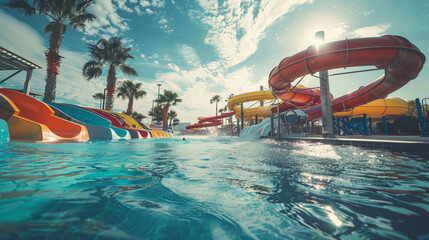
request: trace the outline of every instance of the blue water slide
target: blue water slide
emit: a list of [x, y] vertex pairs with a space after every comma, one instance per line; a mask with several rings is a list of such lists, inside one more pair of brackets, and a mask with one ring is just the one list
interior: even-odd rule
[[3, 142], [8, 142], [10, 139], [9, 135], [8, 126], [6, 121], [2, 119], [0, 119], [0, 143]]
[[73, 119], [79, 122], [87, 128], [90, 139], [119, 139], [123, 138], [128, 139], [130, 138], [128, 131], [112, 126], [110, 121], [96, 114], [86, 110], [73, 105], [56, 103], [52, 102], [45, 102], [49, 105], [56, 108]]

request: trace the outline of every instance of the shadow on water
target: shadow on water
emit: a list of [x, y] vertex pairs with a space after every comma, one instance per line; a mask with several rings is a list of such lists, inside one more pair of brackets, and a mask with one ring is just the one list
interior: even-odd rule
[[274, 143], [271, 150], [274, 155], [264, 160], [267, 164], [275, 166], [281, 169], [273, 179], [274, 187], [272, 193], [268, 198], [269, 202], [284, 207], [280, 211], [287, 217], [295, 220], [304, 226], [318, 230], [325, 235], [337, 238], [376, 239], [409, 238], [416, 239], [420, 237], [429, 238], [429, 230], [426, 225], [429, 221], [429, 188], [427, 184], [429, 180], [427, 173], [429, 169], [427, 155], [422, 155], [362, 149], [353, 147], [343, 147], [318, 144], [300, 144]]

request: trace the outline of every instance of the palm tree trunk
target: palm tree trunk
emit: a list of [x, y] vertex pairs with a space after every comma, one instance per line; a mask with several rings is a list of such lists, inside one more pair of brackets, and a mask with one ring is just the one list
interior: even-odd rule
[[130, 116], [132, 115], [133, 111], [133, 103], [134, 97], [131, 97], [129, 100], [127, 109], [126, 114]]
[[163, 130], [167, 130], [167, 124], [168, 126], [167, 119], [168, 113], [170, 104], [168, 103], [163, 110]]
[[50, 44], [49, 48], [45, 53], [46, 58], [47, 62], [47, 75], [45, 80], [46, 82], [44, 96], [43, 101], [55, 102], [57, 75], [59, 74], [60, 60], [59, 49], [61, 42], [63, 38], [64, 30], [64, 24], [60, 22], [55, 24], [55, 27], [52, 32], [50, 36]]
[[110, 111], [113, 109], [114, 99], [115, 88], [116, 80], [116, 75], [115, 68], [114, 66], [110, 66], [108, 73], [107, 80], [107, 91], [106, 106], [106, 110]]
[[218, 102], [216, 100], [216, 117], [218, 113]]

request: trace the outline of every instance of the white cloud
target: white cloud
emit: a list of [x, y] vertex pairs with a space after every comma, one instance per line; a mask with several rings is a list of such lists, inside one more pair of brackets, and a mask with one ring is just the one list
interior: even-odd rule
[[201, 65], [200, 59], [199, 58], [196, 53], [195, 49], [185, 44], [183, 44], [179, 46], [179, 50], [184, 59], [188, 65], [193, 66], [197, 66]]
[[153, 62], [158, 65], [160, 63], [158, 62], [160, 61], [156, 60]]
[[172, 63], [168, 63], [167, 66], [172, 70], [178, 72], [180, 71], [180, 69], [176, 64]]
[[152, 6], [157, 8], [161, 8], [165, 7], [165, 1], [161, 0], [152, 0]]
[[142, 7], [146, 7], [151, 6], [150, 2], [146, 0], [141, 0], [140, 3], [140, 4]]
[[144, 59], [145, 59], [146, 55], [145, 57], [145, 54], [141, 53], [143, 54], [140, 54], [140, 57]]
[[[88, 12], [94, 14], [97, 18], [92, 22], [86, 23], [86, 26], [84, 30], [84, 33], [91, 36], [104, 34], [105, 35], [111, 36], [118, 33], [119, 31], [124, 32], [122, 31], [130, 30], [126, 19], [122, 18], [117, 12], [117, 7], [113, 4], [111, 0], [98, 0], [94, 3], [88, 7]], [[120, 6], [119, 1], [118, 4]]]
[[[197, 18], [210, 28], [205, 39], [206, 43], [214, 46], [217, 50], [221, 58], [225, 60], [226, 65], [230, 67], [234, 66], [244, 61], [256, 51], [260, 40], [264, 38], [266, 29], [285, 14], [291, 11], [297, 6], [306, 3], [313, 2], [310, 0], [297, 0], [291, 1], [277, 0], [271, 1], [265, 0], [259, 3], [251, 1], [233, 1], [225, 2], [221, 5], [217, 5], [217, 1], [199, 0], [198, 2], [203, 11], [199, 13]], [[194, 11], [189, 14], [197, 13]]]
[[380, 24], [378, 25], [365, 27], [354, 30], [351, 34], [352, 37], [358, 37], [356, 38], [365, 37], [374, 37], [383, 35], [385, 32], [390, 26], [389, 24]]
[[153, 14], [153, 11], [150, 9], [148, 8], [144, 11], [148, 14]]
[[166, 18], [162, 18], [159, 20], [159, 24], [167, 24], [167, 22], [168, 22]]
[[117, 3], [119, 8], [122, 10], [126, 11], [127, 12], [132, 12], [132, 10], [128, 7], [126, 5], [127, 0], [116, 0]]
[[137, 15], [141, 16], [143, 13], [140, 8], [139, 6], [135, 6], [135, 8], [134, 8], [137, 14]]

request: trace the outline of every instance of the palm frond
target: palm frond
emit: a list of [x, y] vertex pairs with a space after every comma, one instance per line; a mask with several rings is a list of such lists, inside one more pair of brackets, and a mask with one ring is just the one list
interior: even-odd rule
[[88, 62], [84, 64], [83, 71], [83, 76], [85, 76], [87, 80], [90, 80], [94, 78], [98, 78], [102, 73], [102, 64], [96, 61], [88, 61]]
[[2, 4], [2, 6], [4, 6], [9, 7], [13, 9], [19, 9], [25, 12], [23, 13], [28, 16], [33, 15], [36, 13], [36, 8], [30, 5], [30, 4], [23, 0], [10, 0], [12, 1]]
[[85, 14], [83, 14], [73, 17], [70, 22], [70, 26], [74, 29], [81, 29], [85, 27], [85, 22], [90, 22], [96, 19], [95, 15], [87, 13]]
[[123, 63], [120, 65], [119, 66], [120, 70], [126, 75], [131, 76], [138, 76], [138, 74], [135, 69], [130, 66], [130, 65]]

